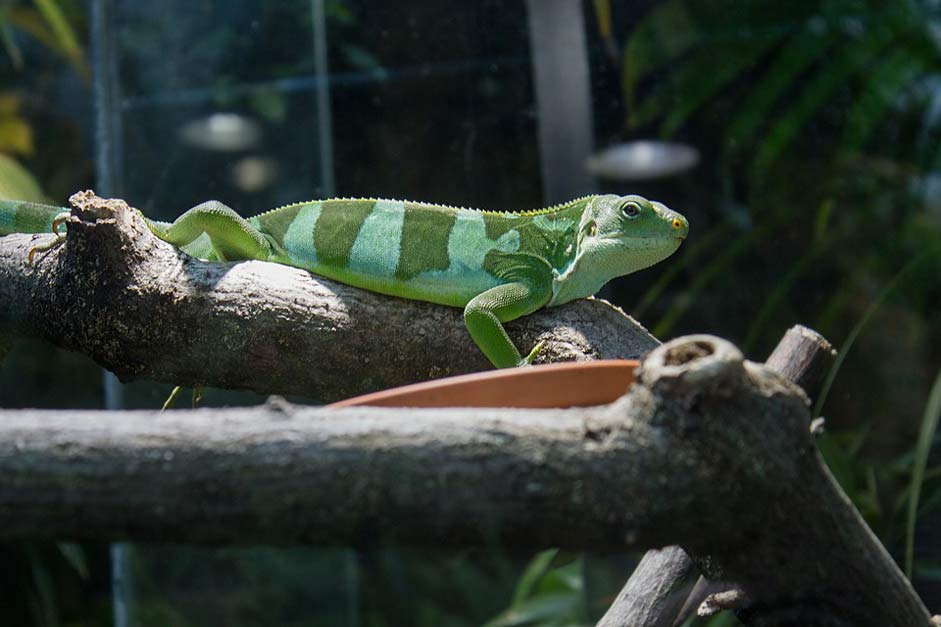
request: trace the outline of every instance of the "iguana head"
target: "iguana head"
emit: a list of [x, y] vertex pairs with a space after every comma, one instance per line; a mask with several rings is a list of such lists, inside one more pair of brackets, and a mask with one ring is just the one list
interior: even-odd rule
[[583, 212], [578, 230], [575, 256], [570, 266], [554, 280], [552, 305], [594, 294], [610, 279], [642, 269], [659, 262], [675, 252], [688, 233], [689, 226], [685, 217], [662, 204], [637, 195], [620, 196], [603, 195], [592, 198]]

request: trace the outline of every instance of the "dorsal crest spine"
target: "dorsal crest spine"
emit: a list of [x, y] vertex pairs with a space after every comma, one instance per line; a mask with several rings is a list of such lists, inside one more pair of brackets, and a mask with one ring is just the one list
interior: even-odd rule
[[254, 216], [259, 217], [285, 209], [297, 207], [318, 202], [342, 201], [355, 202], [402, 202], [424, 208], [457, 211], [472, 211], [487, 215], [499, 216], [503, 215], [534, 216], [550, 214], [567, 209], [579, 203], [591, 199], [594, 195], [586, 195], [566, 202], [543, 208], [524, 210], [493, 210], [464, 207], [429, 202], [382, 198], [342, 197], [310, 200], [284, 205]]

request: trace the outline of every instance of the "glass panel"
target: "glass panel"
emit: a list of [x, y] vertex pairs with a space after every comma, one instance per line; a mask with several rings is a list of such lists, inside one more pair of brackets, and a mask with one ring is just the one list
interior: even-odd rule
[[107, 3], [110, 20], [103, 36], [112, 38], [116, 65], [109, 88], [120, 96], [112, 116], [122, 120], [116, 158], [122, 176], [115, 182], [127, 197], [150, 214], [171, 219], [187, 208], [210, 197], [219, 199], [248, 215], [301, 199], [331, 195], [329, 100], [319, 100], [319, 91], [328, 89], [325, 60], [318, 68], [313, 24], [319, 3], [304, 1], [269, 3], [206, 2], [193, 9], [188, 2], [152, 4], [116, 1]]

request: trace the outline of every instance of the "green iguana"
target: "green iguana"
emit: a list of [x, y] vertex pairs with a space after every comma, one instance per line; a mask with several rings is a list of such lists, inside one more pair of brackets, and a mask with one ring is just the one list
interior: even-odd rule
[[[523, 359], [502, 324], [546, 307], [593, 295], [610, 279], [645, 268], [671, 255], [689, 233], [687, 219], [663, 205], [638, 196], [593, 195], [545, 209], [516, 212], [481, 211], [419, 202], [367, 199], [330, 199], [289, 205], [246, 219], [222, 203], [211, 201], [195, 206], [172, 223], [144, 219], [154, 235], [198, 259], [220, 261], [255, 259], [291, 265], [346, 284], [389, 295], [463, 308], [466, 326], [475, 343], [497, 368], [530, 364], [540, 346]], [[58, 226], [68, 220], [68, 209], [18, 201], [0, 201], [0, 234], [58, 232]], [[62, 241], [35, 247], [29, 254], [49, 249]]]

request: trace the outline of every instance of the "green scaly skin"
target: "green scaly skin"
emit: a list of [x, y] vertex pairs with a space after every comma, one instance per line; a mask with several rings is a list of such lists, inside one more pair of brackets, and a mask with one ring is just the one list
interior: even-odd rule
[[[155, 235], [196, 258], [213, 261], [256, 259], [299, 267], [340, 282], [379, 293], [463, 308], [466, 327], [477, 345], [497, 368], [529, 364], [539, 347], [524, 359], [506, 334], [503, 323], [546, 307], [593, 295], [609, 280], [647, 267], [673, 254], [689, 231], [686, 218], [662, 205], [639, 196], [595, 195], [545, 209], [519, 212], [480, 211], [419, 202], [373, 199], [332, 199], [292, 204], [246, 219], [219, 202], [209, 201], [189, 210], [172, 223], [144, 219]], [[66, 209], [14, 201], [0, 201], [0, 235], [16, 232], [47, 232]]]

